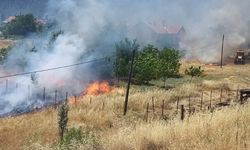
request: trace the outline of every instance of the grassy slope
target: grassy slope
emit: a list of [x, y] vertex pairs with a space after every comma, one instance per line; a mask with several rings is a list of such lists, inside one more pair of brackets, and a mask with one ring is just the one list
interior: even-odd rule
[[[133, 86], [129, 104], [129, 114], [125, 117], [122, 116], [124, 93], [124, 88], [116, 88], [112, 93], [92, 98], [92, 102], [90, 104], [90, 97], [85, 97], [76, 105], [70, 106], [69, 119], [69, 127], [77, 126], [83, 129], [92, 131], [102, 149], [193, 149], [234, 149], [247, 148], [250, 143], [250, 128], [246, 125], [250, 120], [250, 110], [249, 105], [242, 107], [235, 106], [212, 113], [212, 114], [205, 111], [196, 114], [188, 118], [184, 122], [180, 122], [176, 115], [175, 102], [178, 95], [182, 97], [181, 104], [187, 104], [187, 99], [190, 94], [193, 97], [192, 102], [192, 107], [199, 107], [199, 95], [201, 90], [205, 90], [204, 102], [208, 105], [210, 89], [217, 90], [223, 87], [223, 89], [236, 89], [238, 86], [242, 88], [249, 86], [245, 83], [249, 80], [248, 75], [250, 72], [250, 65], [240, 66], [227, 65], [223, 70], [218, 67], [212, 66], [204, 66], [206, 76], [194, 79], [193, 83], [189, 83], [189, 77], [184, 77], [179, 79], [171, 80], [167, 83], [176, 88], [167, 91], [154, 87], [143, 87]], [[48, 109], [40, 112], [25, 115], [17, 117], [0, 119], [0, 149], [44, 149], [57, 148], [56, 144], [58, 139], [57, 132], [57, 121], [56, 110], [52, 109]], [[156, 114], [153, 116], [151, 108], [149, 113], [150, 122], [144, 122], [146, 103], [150, 102], [153, 96], [156, 102]], [[161, 103], [165, 99], [166, 117], [172, 119], [165, 121], [159, 119], [160, 114]], [[223, 94], [223, 100], [230, 98], [234, 100], [234, 92], [229, 95]], [[219, 92], [214, 92], [213, 104], [218, 102]], [[82, 150], [84, 146], [90, 148], [94, 145], [82, 145], [75, 144], [73, 145]], [[181, 73], [188, 66], [193, 63], [187, 63], [183, 62]]]

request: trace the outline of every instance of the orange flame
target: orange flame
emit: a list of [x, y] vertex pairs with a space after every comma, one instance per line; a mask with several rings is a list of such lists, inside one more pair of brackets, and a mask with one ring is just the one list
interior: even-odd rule
[[88, 95], [92, 96], [96, 96], [101, 94], [108, 93], [112, 91], [112, 87], [110, 85], [107, 81], [96, 81], [92, 83], [88, 85], [87, 85], [83, 92], [79, 95], [81, 96], [79, 97], [72, 96], [68, 98], [68, 103], [71, 105], [73, 105], [77, 103], [77, 99], [78, 99], [84, 96]]
[[88, 85], [82, 94], [83, 95], [96, 95], [94, 96], [98, 95], [111, 92], [112, 89], [107, 81], [96, 81]]

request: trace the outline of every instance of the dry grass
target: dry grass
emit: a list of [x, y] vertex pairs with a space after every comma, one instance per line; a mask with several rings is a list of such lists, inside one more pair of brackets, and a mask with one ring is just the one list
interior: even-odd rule
[[[127, 116], [122, 116], [125, 88], [116, 88], [109, 94], [93, 97], [84, 97], [75, 105], [70, 105], [69, 118], [69, 128], [77, 126], [85, 130], [89, 130], [93, 132], [99, 143], [101, 149], [133, 149], [137, 150], [142, 149], [237, 149], [248, 149], [250, 138], [250, 127], [246, 126], [250, 119], [250, 106], [234, 106], [211, 113], [204, 110], [192, 116], [186, 118], [184, 122], [179, 122], [179, 115], [176, 110], [176, 101], [178, 96], [181, 99], [180, 104], [184, 104], [187, 109], [188, 104], [187, 101], [189, 96], [191, 96], [191, 106], [199, 110], [200, 104], [200, 92], [204, 90], [204, 109], [208, 106], [210, 98], [210, 91], [213, 90], [212, 103], [214, 104], [219, 102], [220, 92], [221, 87], [223, 90], [222, 101], [234, 101], [236, 97], [235, 91], [230, 91], [238, 88], [238, 86], [243, 88], [247, 87], [248, 75], [250, 72], [249, 65], [241, 66], [235, 66], [229, 65], [221, 69], [219, 67], [203, 65], [205, 69], [205, 77], [195, 79], [192, 83], [189, 82], [188, 77], [180, 78], [178, 82], [173, 89], [167, 90], [155, 87], [143, 88], [136, 86], [132, 87], [129, 103], [129, 112]], [[58, 149], [57, 116], [57, 111], [51, 108], [36, 113], [13, 117], [0, 119], [0, 149]], [[162, 100], [165, 100], [165, 120], [160, 119]], [[93, 147], [75, 143], [73, 149], [93, 149]], [[150, 103], [149, 122], [145, 122], [146, 103]], [[181, 74], [190, 63], [184, 62], [181, 69]], [[155, 104], [155, 114], [152, 113], [152, 97], [154, 98]]]
[[213, 149], [219, 150], [240, 149], [249, 149], [250, 139], [250, 127], [247, 125], [250, 120], [250, 105], [243, 106], [236, 106], [232, 108], [226, 109], [212, 113], [202, 114], [197, 114], [192, 116], [188, 118], [182, 122], [177, 119], [173, 120], [169, 124], [164, 121], [153, 121], [149, 123], [139, 123], [134, 127], [126, 127], [120, 128], [117, 132], [102, 139], [104, 144], [105, 149], [121, 150], [132, 149], [136, 150], [149, 149], [177, 149], [175, 150], [190, 149], [208, 150]]
[[0, 49], [3, 48], [5, 48], [13, 44], [13, 41], [9, 40], [0, 40]]

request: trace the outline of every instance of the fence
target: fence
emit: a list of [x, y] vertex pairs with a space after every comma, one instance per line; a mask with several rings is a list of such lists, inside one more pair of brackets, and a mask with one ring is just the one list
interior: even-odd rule
[[[181, 120], [185, 120], [184, 119], [187, 114], [189, 116], [197, 112], [209, 111], [212, 112], [216, 109], [231, 105], [232, 99], [236, 102], [243, 102], [239, 100], [239, 89], [235, 90], [223, 90], [222, 88], [218, 90], [202, 91], [200, 91], [200, 95], [198, 96], [194, 96], [190, 95], [187, 97], [181, 98], [181, 96], [177, 97], [175, 101], [176, 106], [175, 104], [170, 109], [174, 110], [172, 115], [175, 117], [177, 116], [175, 115], [179, 115]], [[146, 105], [145, 116], [146, 123], [149, 119], [150, 113], [152, 114], [152, 118], [158, 118], [167, 119], [171, 118], [168, 116], [171, 114], [166, 114], [166, 111], [170, 108], [166, 109], [166, 101], [164, 100], [160, 100], [162, 101], [160, 106], [157, 107], [162, 109], [159, 110], [159, 108], [157, 113], [156, 110], [156, 99], [152, 97], [152, 101], [147, 103]]]

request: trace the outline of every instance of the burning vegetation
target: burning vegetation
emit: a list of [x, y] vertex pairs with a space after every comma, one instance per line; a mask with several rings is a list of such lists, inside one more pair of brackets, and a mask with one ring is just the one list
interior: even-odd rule
[[111, 92], [112, 89], [109, 83], [110, 82], [104, 81], [96, 81], [88, 85], [87, 86], [84, 91], [83, 91], [81, 95], [92, 95], [96, 96], [102, 94]]
[[[109, 93], [112, 91], [112, 88], [109, 82], [107, 81], [95, 81], [86, 86], [84, 90], [82, 92], [79, 97], [81, 98], [85, 96], [97, 96], [102, 94]], [[70, 105], [71, 104], [75, 104], [77, 101], [78, 97], [77, 96], [73, 96], [68, 99]]]

